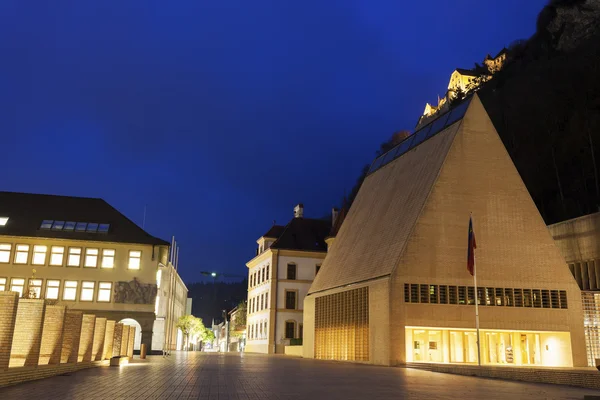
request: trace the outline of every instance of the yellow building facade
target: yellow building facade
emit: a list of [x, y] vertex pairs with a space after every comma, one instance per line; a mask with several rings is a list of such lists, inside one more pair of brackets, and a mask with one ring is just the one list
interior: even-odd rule
[[[481, 361], [485, 365], [538, 366], [587, 366], [580, 291], [478, 97], [474, 96], [425, 126], [389, 152], [376, 159], [305, 300], [304, 323], [305, 328], [304, 357], [343, 360], [385, 365], [397, 365], [415, 362], [478, 364], [474, 302], [479, 304]], [[476, 258], [478, 290], [466, 268], [468, 222], [472, 214], [477, 242]]]

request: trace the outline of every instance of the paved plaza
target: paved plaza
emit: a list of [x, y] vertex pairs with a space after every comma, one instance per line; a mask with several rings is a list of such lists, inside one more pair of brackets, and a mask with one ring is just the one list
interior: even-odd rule
[[308, 399], [312, 400], [329, 399], [487, 399], [583, 399], [584, 395], [598, 395], [597, 391], [563, 386], [514, 382], [451, 375], [401, 368], [392, 368], [251, 354], [190, 353], [177, 353], [166, 359], [159, 356], [149, 357], [147, 361], [140, 360], [123, 367], [101, 367], [0, 389], [0, 399], [174, 399]]

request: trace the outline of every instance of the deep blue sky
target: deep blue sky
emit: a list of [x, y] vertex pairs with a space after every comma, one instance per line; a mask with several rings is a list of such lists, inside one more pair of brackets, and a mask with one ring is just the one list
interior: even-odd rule
[[245, 275], [245, 263], [254, 255], [256, 239], [275, 221], [284, 225], [291, 217], [294, 204], [304, 202], [306, 216], [322, 217], [349, 191], [364, 164], [370, 163], [380, 143], [397, 130], [412, 129], [426, 102], [443, 94], [453, 68], [468, 67], [516, 39], [529, 37], [534, 32], [536, 16], [547, 0], [460, 1], [351, 1], [247, 1], [147, 1], [90, 1], [74, 0], [40, 1], [4, 0], [0, 2], [0, 172], [0, 190], [101, 197], [141, 225], [144, 207], [147, 203], [147, 231], [166, 239], [175, 234], [181, 247], [180, 268], [185, 282], [194, 282], [202, 269]]

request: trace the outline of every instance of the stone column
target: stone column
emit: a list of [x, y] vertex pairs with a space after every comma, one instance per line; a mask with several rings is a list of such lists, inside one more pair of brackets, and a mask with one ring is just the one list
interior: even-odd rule
[[123, 356], [127, 356], [127, 351], [129, 340], [129, 326], [124, 324], [122, 334], [122, 338], [120, 350], [120, 355]]
[[102, 359], [104, 352], [104, 344], [107, 321], [107, 318], [96, 318], [93, 340], [92, 351], [92, 361], [98, 361]]
[[4, 292], [0, 292], [0, 349], [3, 349], [0, 352], [0, 372], [8, 368], [10, 359], [10, 349], [12, 348], [13, 338], [18, 305], [18, 293], [14, 292]]
[[112, 356], [110, 357], [116, 357], [121, 355], [121, 351], [122, 341], [124, 326], [122, 323], [116, 323], [115, 325], [113, 339], [113, 343]]
[[133, 354], [135, 341], [135, 336], [136, 328], [133, 326], [129, 326], [129, 333], [128, 348], [127, 355], [130, 359], [133, 358]]
[[84, 314], [82, 320], [82, 324], [80, 336], [80, 341], [78, 353], [78, 362], [88, 362], [92, 360], [93, 340], [94, 333], [95, 329], [95, 322], [96, 318], [95, 315], [88, 314]]
[[82, 311], [67, 310], [65, 318], [63, 334], [63, 339], [61, 355], [61, 363], [76, 363], [78, 358], [79, 345], [82, 323], [83, 315]]
[[10, 353], [10, 362], [9, 367], [37, 366], [39, 361], [42, 332], [44, 320], [45, 304], [44, 300], [36, 299], [20, 299], [18, 304], [15, 324], [13, 341]]
[[63, 337], [63, 333], [66, 310], [65, 306], [47, 305], [45, 310], [44, 323], [42, 333], [41, 347], [39, 361], [39, 365], [49, 365], [60, 364]]
[[109, 359], [112, 357], [114, 340], [115, 331], [115, 327], [116, 321], [112, 320], [108, 320], [106, 323], [106, 326], [104, 342], [103, 351], [101, 359]]

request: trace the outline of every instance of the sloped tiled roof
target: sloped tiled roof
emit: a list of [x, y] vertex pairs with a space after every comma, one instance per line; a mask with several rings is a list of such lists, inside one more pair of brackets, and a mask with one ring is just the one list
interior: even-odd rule
[[279, 249], [322, 252], [327, 252], [327, 247], [325, 240], [329, 233], [331, 228], [331, 223], [327, 220], [300, 218], [293, 218], [286, 226], [281, 234], [271, 247], [273, 249]]
[[418, 217], [434, 184], [448, 152], [461, 124], [460, 120], [417, 146], [411, 149], [398, 158], [367, 176], [326, 258], [308, 293], [313, 293], [384, 276], [390, 275], [397, 264]]
[[[5, 226], [0, 227], [0, 235], [31, 237], [39, 237], [94, 241], [145, 244], [169, 245], [168, 242], [150, 235], [101, 198], [91, 198], [10, 192], [0, 192], [0, 216], [10, 218]], [[43, 220], [69, 221], [105, 224], [111, 224], [107, 233], [94, 233], [58, 230], [40, 229]]]
[[278, 225], [274, 225], [269, 229], [270, 230], [261, 237], [272, 238], [279, 238], [283, 232], [285, 228], [284, 226]]

